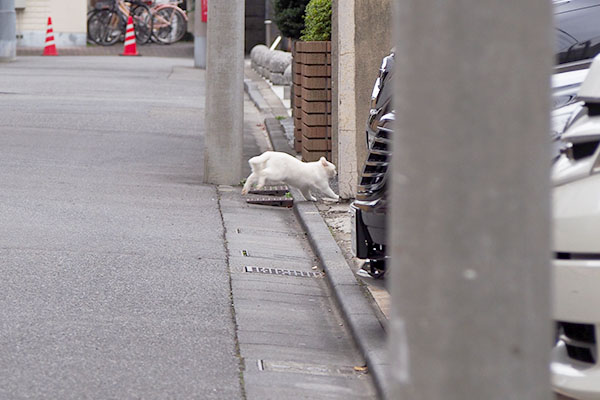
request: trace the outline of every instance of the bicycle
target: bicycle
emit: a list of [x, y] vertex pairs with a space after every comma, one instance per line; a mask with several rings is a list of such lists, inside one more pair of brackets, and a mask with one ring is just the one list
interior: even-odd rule
[[132, 16], [137, 44], [144, 44], [151, 40], [152, 32], [152, 14], [149, 7], [140, 1], [132, 0], [126, 2], [122, 0], [114, 0], [109, 2], [100, 2], [96, 3], [96, 10], [92, 11], [87, 21], [88, 37], [91, 41], [100, 45], [107, 46], [112, 45], [124, 37], [128, 16]]
[[157, 42], [163, 44], [170, 44], [181, 40], [187, 31], [187, 24], [188, 18], [186, 12], [178, 6], [183, 0], [178, 0], [164, 3], [160, 3], [152, 1], [145, 3], [151, 5], [151, 10], [153, 14], [153, 25], [152, 38]]

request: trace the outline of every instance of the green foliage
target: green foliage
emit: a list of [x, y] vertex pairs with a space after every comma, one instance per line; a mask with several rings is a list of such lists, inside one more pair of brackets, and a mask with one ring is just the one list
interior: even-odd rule
[[274, 21], [282, 34], [293, 39], [299, 39], [304, 27], [304, 13], [308, 0], [272, 0], [274, 15]]
[[305, 10], [305, 27], [301, 39], [304, 41], [327, 41], [331, 39], [331, 17], [332, 15], [331, 0], [310, 0]]

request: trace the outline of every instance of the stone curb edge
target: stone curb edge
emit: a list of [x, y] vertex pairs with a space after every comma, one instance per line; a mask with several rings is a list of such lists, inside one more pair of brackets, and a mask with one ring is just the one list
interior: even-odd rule
[[269, 112], [270, 108], [269, 106], [256, 86], [256, 84], [250, 79], [244, 79], [244, 89], [248, 94], [251, 100], [255, 105], [261, 112]]
[[295, 199], [293, 209], [297, 218], [307, 235], [311, 247], [318, 258], [325, 273], [327, 281], [333, 292], [337, 303], [356, 343], [364, 357], [377, 389], [381, 398], [386, 398], [388, 380], [384, 377], [388, 368], [386, 337], [384, 329], [376, 315], [364, 290], [357, 281], [342, 252], [317, 208], [312, 202], [298, 200], [304, 198], [299, 190], [290, 187], [292, 195]]

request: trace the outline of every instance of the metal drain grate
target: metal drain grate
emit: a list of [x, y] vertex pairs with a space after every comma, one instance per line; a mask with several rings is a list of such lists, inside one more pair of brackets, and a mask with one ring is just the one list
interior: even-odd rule
[[263, 205], [292, 208], [293, 206], [293, 198], [283, 197], [269, 196], [267, 197], [249, 198], [245, 200], [249, 204]]
[[281, 186], [268, 186], [264, 187], [261, 189], [253, 189], [249, 190], [249, 194], [254, 194], [272, 196], [282, 196], [289, 192], [289, 188], [288, 187], [284, 185], [279, 185]]
[[245, 272], [252, 273], [257, 273], [277, 275], [288, 276], [304, 277], [319, 278], [324, 276], [321, 272], [309, 272], [305, 271], [289, 270], [277, 268], [270, 268], [250, 266], [246, 266], [244, 269]]

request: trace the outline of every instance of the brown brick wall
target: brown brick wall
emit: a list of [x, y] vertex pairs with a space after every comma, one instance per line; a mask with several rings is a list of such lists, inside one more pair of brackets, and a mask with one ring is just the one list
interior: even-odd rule
[[294, 120], [294, 148], [296, 152], [302, 152], [302, 127], [301, 120], [302, 114], [301, 110], [302, 100], [301, 72], [302, 70], [301, 55], [297, 51], [297, 42], [292, 47], [292, 54], [293, 58], [292, 67], [292, 76], [293, 80], [292, 91], [292, 113]]
[[323, 156], [331, 161], [331, 42], [296, 42], [293, 55], [294, 59], [293, 75], [294, 81], [294, 98], [292, 103], [295, 127], [295, 145], [296, 151], [301, 151], [303, 161], [315, 161]]

